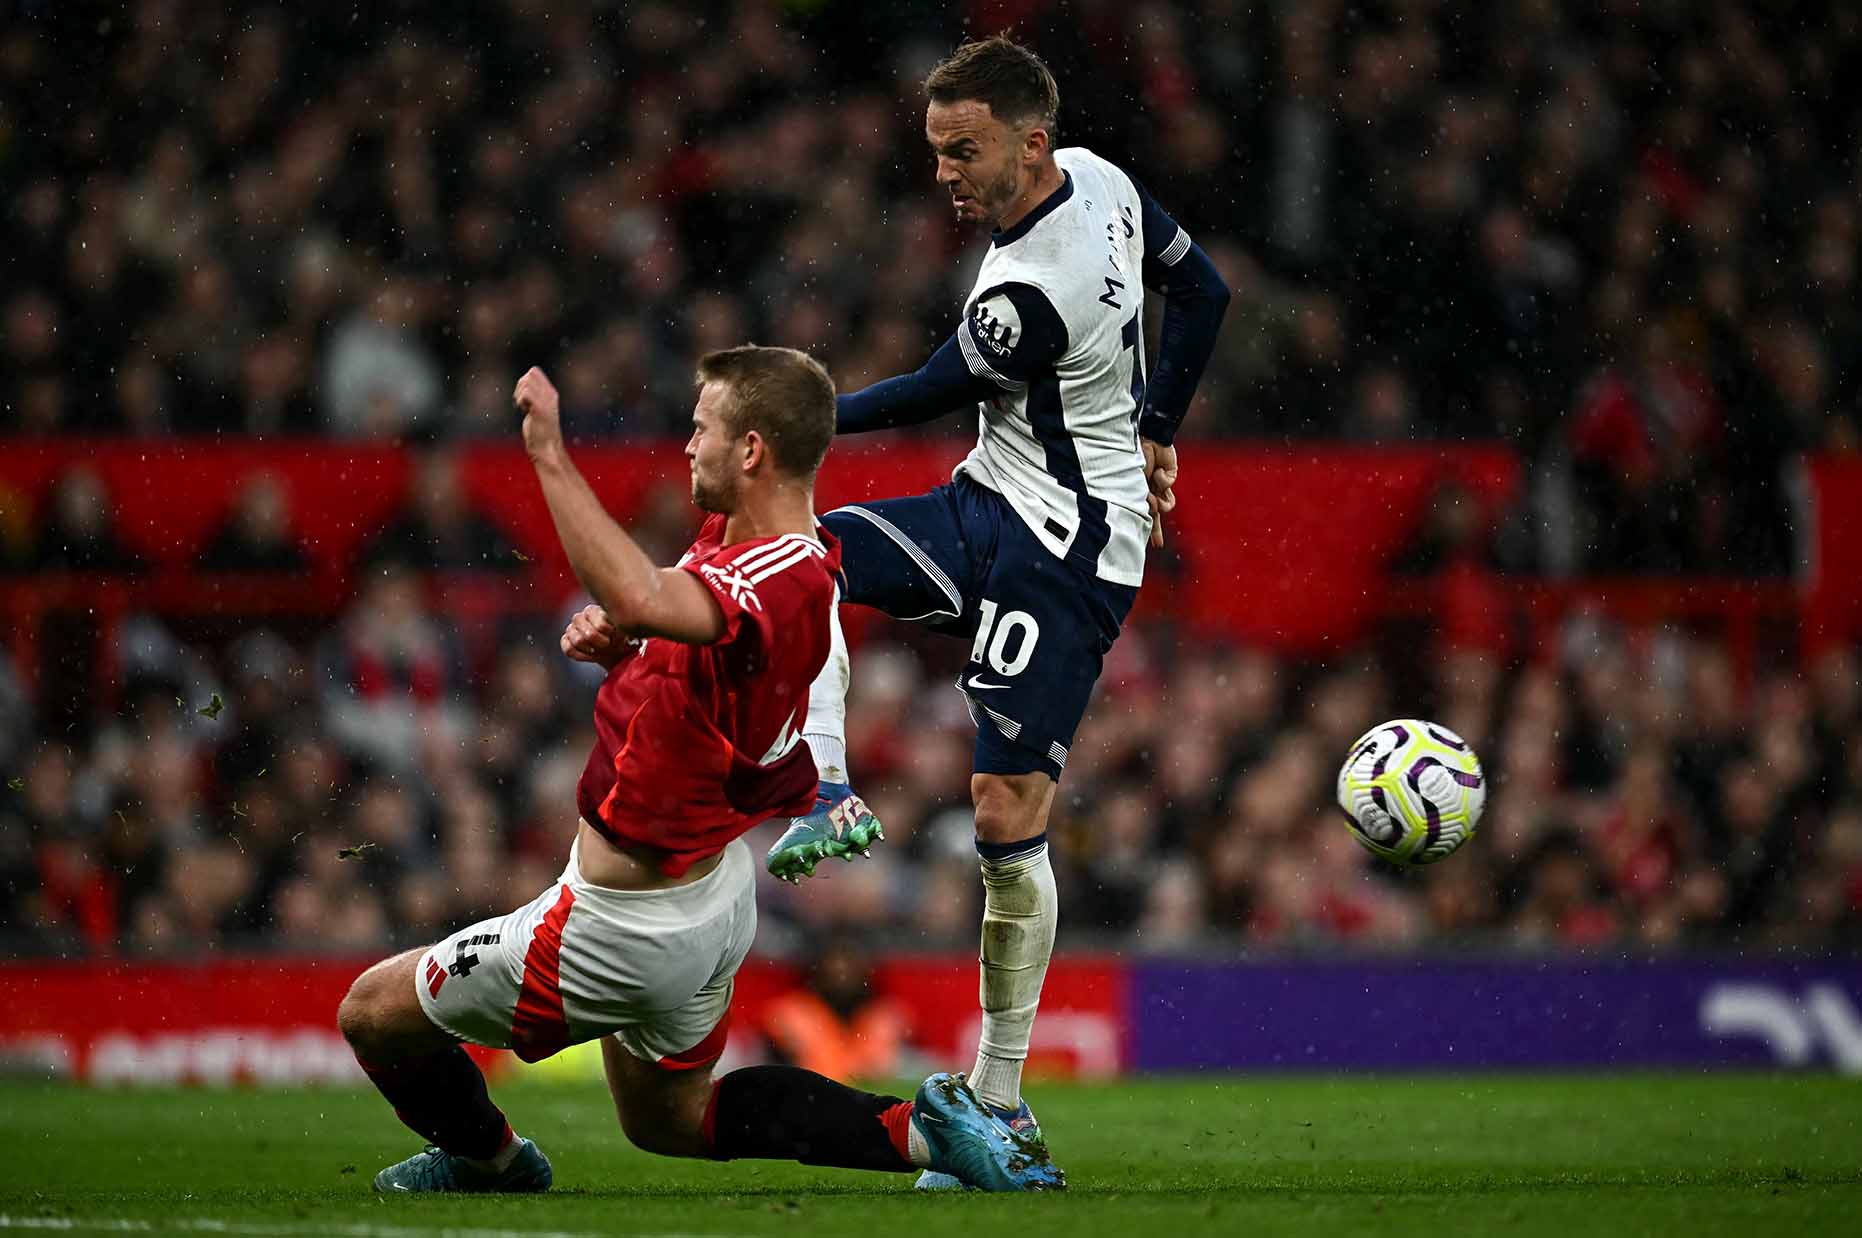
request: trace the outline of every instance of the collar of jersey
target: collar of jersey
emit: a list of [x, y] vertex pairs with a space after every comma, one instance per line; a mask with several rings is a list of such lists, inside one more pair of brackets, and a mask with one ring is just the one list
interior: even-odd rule
[[1025, 235], [1041, 220], [1071, 198], [1073, 191], [1073, 184], [1070, 173], [1063, 170], [1063, 184], [1034, 208], [1009, 230], [996, 230], [992, 232], [992, 246], [1001, 247], [1011, 244]]

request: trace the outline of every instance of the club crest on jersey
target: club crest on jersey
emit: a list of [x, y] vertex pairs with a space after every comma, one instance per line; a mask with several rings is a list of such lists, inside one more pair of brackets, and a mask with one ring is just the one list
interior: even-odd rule
[[1013, 348], [1022, 326], [1013, 303], [1007, 296], [999, 295], [977, 302], [971, 307], [970, 318], [974, 336], [999, 356], [1007, 356]]

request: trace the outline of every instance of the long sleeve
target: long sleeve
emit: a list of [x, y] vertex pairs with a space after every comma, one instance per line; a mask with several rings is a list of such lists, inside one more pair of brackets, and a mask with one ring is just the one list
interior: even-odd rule
[[1143, 207], [1145, 284], [1166, 297], [1157, 358], [1147, 385], [1145, 407], [1138, 424], [1141, 436], [1167, 446], [1174, 441], [1214, 347], [1231, 294], [1208, 255], [1139, 186], [1138, 191]]
[[950, 337], [917, 372], [884, 380], [838, 398], [836, 433], [851, 434], [918, 424], [991, 397], [1001, 389], [989, 379], [975, 375], [965, 361], [957, 335]]

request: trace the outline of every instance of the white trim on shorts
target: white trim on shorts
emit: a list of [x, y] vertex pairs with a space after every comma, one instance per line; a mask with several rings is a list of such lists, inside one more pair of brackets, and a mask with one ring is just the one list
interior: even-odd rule
[[922, 619], [942, 615], [959, 619], [963, 611], [962, 598], [955, 584], [937, 563], [929, 557], [920, 545], [891, 522], [873, 511], [856, 504], [836, 509], [829, 515], [844, 513], [859, 516], [873, 525], [899, 546], [951, 603], [952, 609], [948, 611], [934, 611], [913, 618]]

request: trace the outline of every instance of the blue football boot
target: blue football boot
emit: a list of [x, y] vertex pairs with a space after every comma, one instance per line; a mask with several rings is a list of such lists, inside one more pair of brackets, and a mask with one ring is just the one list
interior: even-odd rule
[[554, 1180], [551, 1164], [533, 1141], [519, 1137], [520, 1149], [511, 1164], [501, 1173], [481, 1169], [463, 1158], [433, 1147], [380, 1171], [373, 1180], [373, 1190], [382, 1193], [460, 1192], [465, 1193], [532, 1193], [547, 1191]]
[[[990, 1112], [1007, 1124], [1012, 1131], [1026, 1139], [1045, 1146], [1044, 1137], [1028, 1103], [1024, 1099], [1016, 1110], [1009, 1110], [988, 1104]], [[969, 1189], [957, 1178], [950, 1174], [924, 1169], [915, 1185], [916, 1189], [937, 1191]]]
[[927, 1078], [917, 1091], [911, 1119], [930, 1148], [932, 1163], [927, 1175], [948, 1175], [957, 1185], [988, 1191], [1020, 1191], [1065, 1189], [1065, 1174], [1053, 1163], [1036, 1127], [1032, 1136], [1019, 1131], [976, 1095], [961, 1074], [938, 1073]]
[[773, 876], [798, 884], [803, 877], [812, 876], [818, 863], [827, 858], [839, 857], [850, 862], [856, 853], [865, 856], [872, 844], [885, 838], [879, 820], [848, 785], [821, 781], [814, 808], [808, 815], [792, 818], [789, 826], [769, 851], [765, 864]]

